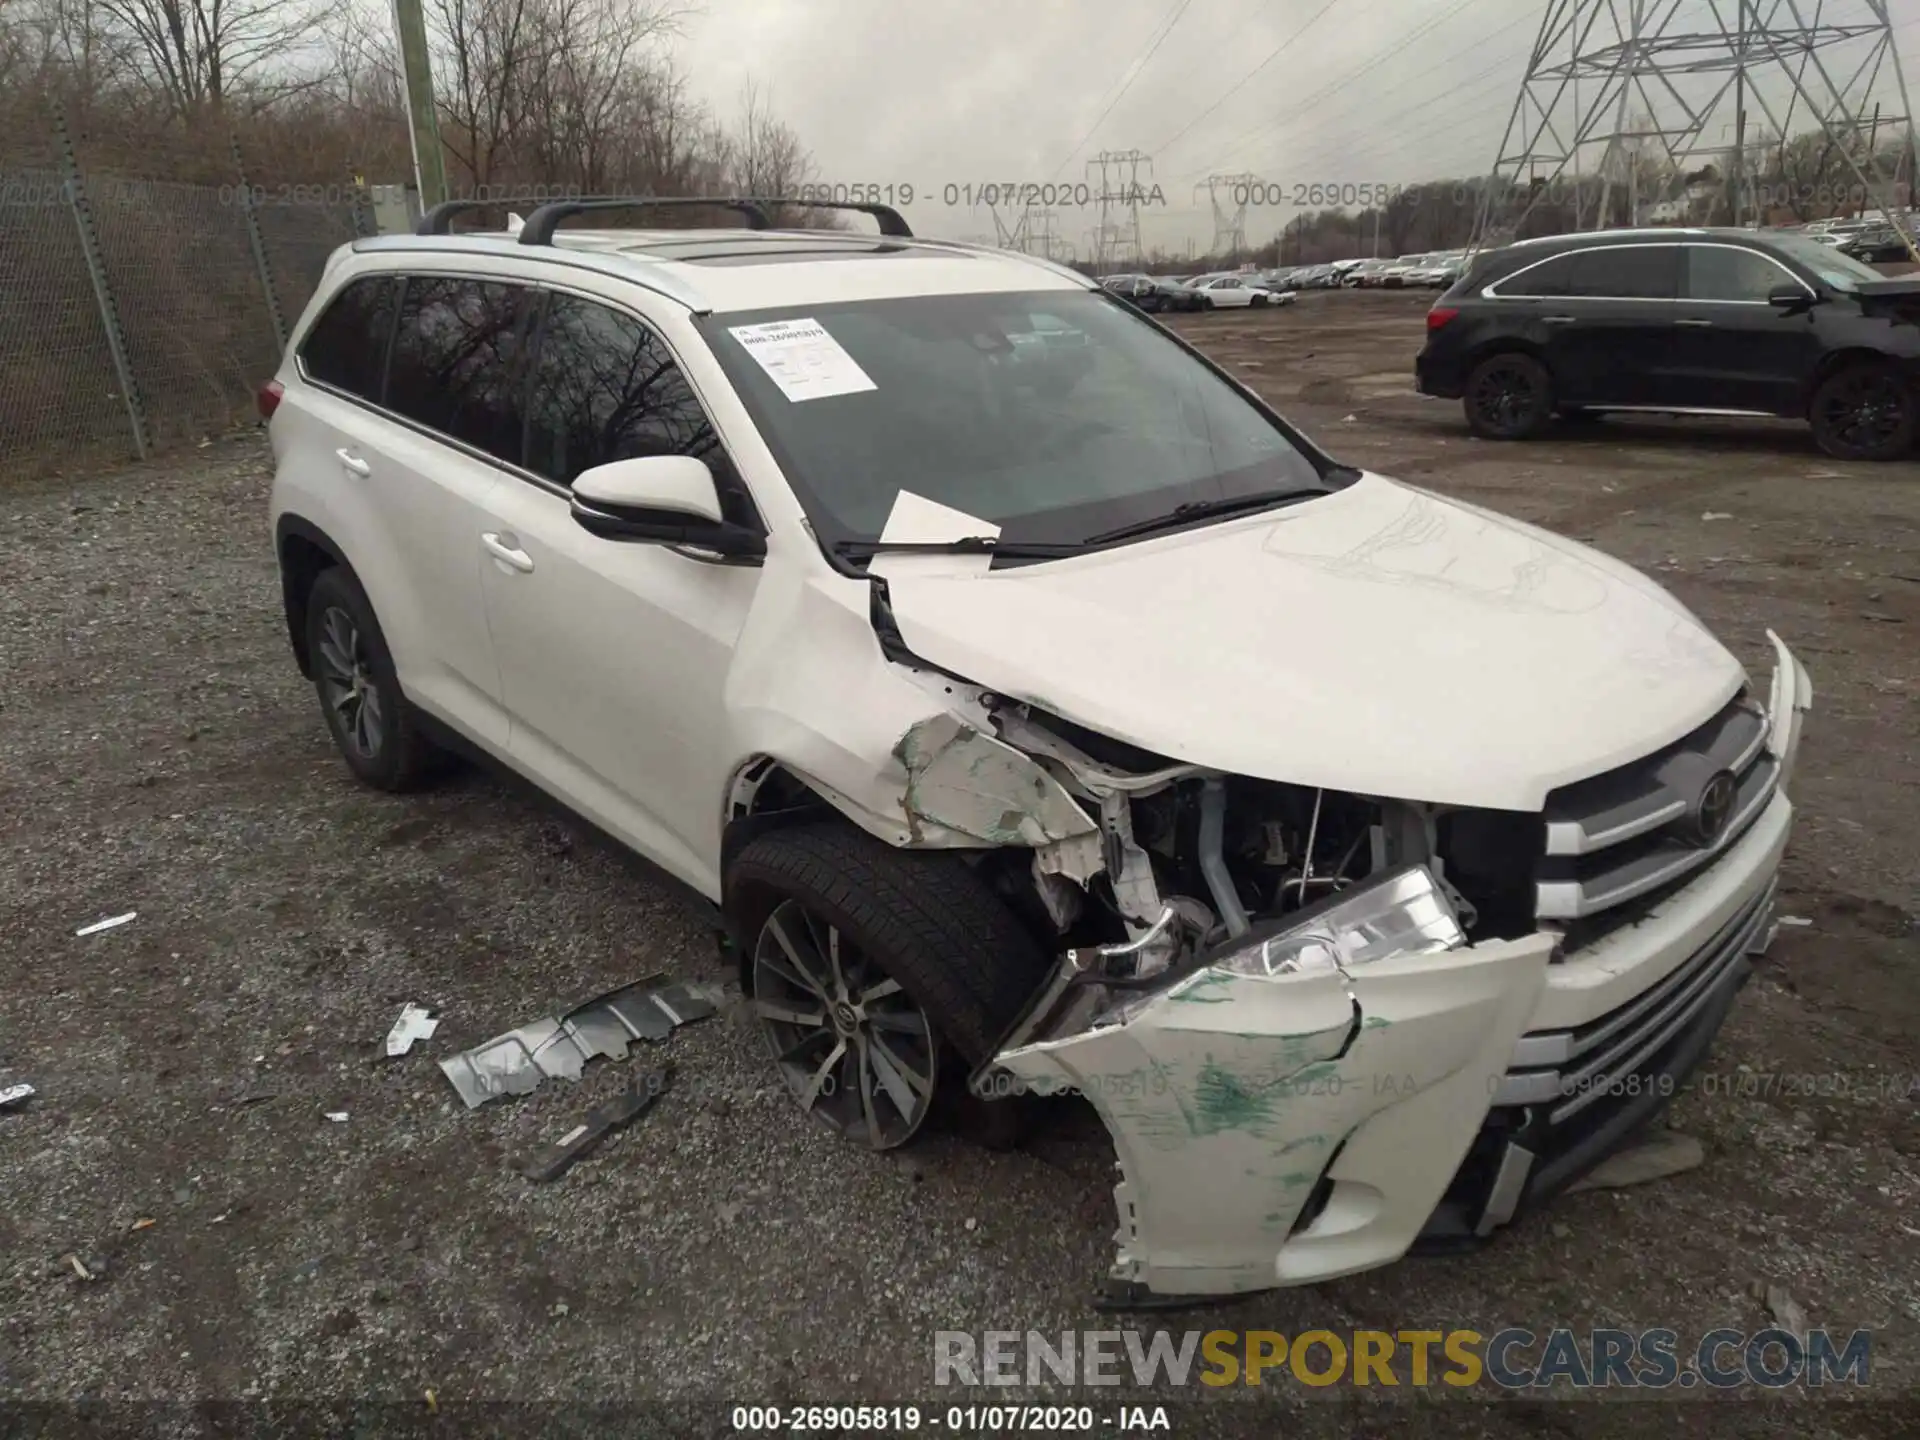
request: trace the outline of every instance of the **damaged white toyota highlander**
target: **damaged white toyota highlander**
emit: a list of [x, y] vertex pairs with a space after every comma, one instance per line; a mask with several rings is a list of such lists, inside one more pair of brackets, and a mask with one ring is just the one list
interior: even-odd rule
[[1102, 1298], [1137, 1305], [1306, 1283], [1483, 1238], [1579, 1176], [1641, 1129], [1706, 1053], [1771, 926], [1809, 677], [1777, 638], [1770, 680], [1755, 681], [1686, 608], [1637, 571], [1570, 540], [1336, 461], [1185, 342], [1071, 271], [1019, 255], [917, 238], [882, 206], [879, 234], [772, 229], [764, 202], [730, 201], [745, 229], [559, 231], [563, 219], [636, 201], [548, 205], [508, 232], [454, 233], [445, 207], [409, 236], [360, 240], [335, 255], [262, 402], [278, 464], [272, 516], [292, 645], [349, 767], [371, 785], [408, 789], [450, 748], [502, 764], [719, 906], [772, 1061], [803, 1108], [861, 1147], [899, 1146], [950, 1105], [1003, 1114], [1051, 1091], [1084, 1095], [1110, 1129], [1118, 1158], [1116, 1254]]

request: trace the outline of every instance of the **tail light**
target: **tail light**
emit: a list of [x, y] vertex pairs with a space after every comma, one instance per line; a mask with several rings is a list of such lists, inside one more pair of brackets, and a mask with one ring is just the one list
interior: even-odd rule
[[263, 420], [270, 420], [284, 392], [284, 386], [275, 379], [260, 385], [256, 391], [256, 405], [259, 413]]
[[1426, 322], [1428, 331], [1438, 330], [1455, 318], [1459, 313], [1457, 309], [1437, 306], [1427, 312]]

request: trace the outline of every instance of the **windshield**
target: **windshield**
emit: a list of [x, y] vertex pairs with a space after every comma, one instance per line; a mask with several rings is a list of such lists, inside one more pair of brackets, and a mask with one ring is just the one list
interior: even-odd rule
[[[908, 297], [707, 316], [699, 323], [825, 543], [877, 539], [903, 489], [999, 526], [1008, 541], [1070, 543], [1169, 513], [1175, 506], [1283, 490], [1331, 488], [1322, 476], [1331, 465], [1152, 322], [1097, 292], [1053, 290]], [[803, 330], [810, 337], [806, 356], [770, 356], [765, 339]]]
[[1852, 293], [1862, 281], [1877, 281], [1885, 278], [1869, 265], [1841, 253], [1832, 247], [1793, 232], [1767, 236], [1770, 242], [1836, 290]]

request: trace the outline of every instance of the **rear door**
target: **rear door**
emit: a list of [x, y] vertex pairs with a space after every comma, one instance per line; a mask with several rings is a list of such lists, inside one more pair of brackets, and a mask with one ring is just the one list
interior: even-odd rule
[[1565, 405], [1601, 406], [1646, 404], [1650, 389], [1649, 369], [1670, 335], [1679, 280], [1679, 248], [1669, 242], [1598, 247], [1569, 252], [1518, 273], [1493, 287], [1501, 298], [1526, 302], [1525, 330], [1542, 347], [1554, 379], [1556, 398]]
[[502, 462], [517, 457], [520, 417], [516, 394], [527, 289], [515, 283], [417, 272], [406, 280], [388, 368], [383, 406], [389, 418], [367, 442], [368, 485], [378, 486], [396, 554], [388, 584], [397, 598], [387, 605], [373, 598], [408, 696], [492, 748], [505, 750], [508, 724], [481, 593], [479, 536], [486, 527], [488, 495], [503, 481]]
[[453, 435], [502, 378], [519, 291], [455, 277], [385, 274], [350, 280], [302, 342], [298, 361], [303, 383], [276, 415], [276, 435], [285, 434], [282, 474], [289, 507], [317, 524], [339, 544], [371, 601], [408, 699], [480, 740], [505, 747], [506, 722], [481, 604], [473, 541], [483, 514], [478, 504], [500, 475], [495, 467], [465, 450]]
[[1662, 400], [1695, 408], [1755, 411], [1772, 414], [1799, 414], [1804, 387], [1821, 357], [1821, 345], [1812, 308], [1795, 315], [1774, 307], [1766, 297], [1776, 287], [1791, 284], [1813, 297], [1813, 288], [1776, 259], [1760, 251], [1730, 244], [1694, 243], [1684, 245], [1685, 282], [1672, 343], [1658, 359], [1657, 376]]
[[483, 584], [487, 614], [512, 719], [510, 749], [514, 762], [591, 820], [691, 884], [710, 891], [727, 761], [717, 737], [727, 673], [761, 571], [657, 545], [608, 540], [587, 532], [571, 518], [570, 483], [583, 471], [608, 461], [648, 454], [697, 455], [713, 470], [727, 519], [756, 525], [752, 505], [705, 411], [664, 340], [636, 315], [591, 298], [554, 290], [545, 297], [531, 356], [522, 473], [490, 494]]

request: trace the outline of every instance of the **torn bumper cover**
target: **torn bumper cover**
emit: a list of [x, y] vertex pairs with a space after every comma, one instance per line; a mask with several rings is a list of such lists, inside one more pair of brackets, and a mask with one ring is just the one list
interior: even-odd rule
[[1112, 1133], [1119, 1159], [1117, 1255], [1107, 1292], [1116, 1301], [1228, 1295], [1313, 1281], [1387, 1264], [1406, 1253], [1451, 1181], [1483, 1118], [1541, 990], [1556, 937], [1548, 933], [1468, 947], [1453, 907], [1428, 868], [1415, 865], [1228, 940], [1191, 968], [1143, 983], [1116, 985], [1087, 951], [1071, 953], [973, 1085], [978, 1093], [1078, 1091], [1094, 1106]]

